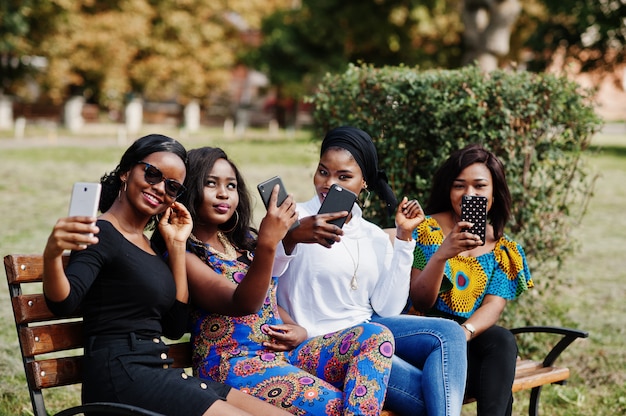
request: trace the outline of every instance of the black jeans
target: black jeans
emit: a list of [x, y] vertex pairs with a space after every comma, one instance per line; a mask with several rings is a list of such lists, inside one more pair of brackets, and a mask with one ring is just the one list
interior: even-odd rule
[[518, 352], [515, 337], [508, 329], [494, 325], [468, 342], [468, 373], [466, 394], [477, 399], [477, 416], [511, 416], [513, 399], [511, 389], [514, 381], [517, 356]]

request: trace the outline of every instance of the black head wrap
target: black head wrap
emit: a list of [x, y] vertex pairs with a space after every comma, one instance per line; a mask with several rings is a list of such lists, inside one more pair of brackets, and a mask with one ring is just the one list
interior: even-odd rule
[[378, 168], [378, 158], [376, 148], [369, 134], [357, 128], [348, 126], [342, 126], [329, 131], [326, 135], [321, 145], [320, 156], [324, 154], [326, 150], [332, 147], [337, 147], [342, 148], [350, 152], [361, 169], [366, 182], [371, 189], [386, 203], [388, 214], [390, 216], [394, 215], [397, 204], [397, 200], [388, 183], [388, 179], [384, 171]]

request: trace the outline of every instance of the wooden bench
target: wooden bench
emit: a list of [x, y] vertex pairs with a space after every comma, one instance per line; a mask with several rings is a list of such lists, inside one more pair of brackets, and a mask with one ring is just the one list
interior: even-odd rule
[[[82, 344], [81, 321], [80, 315], [59, 319], [48, 310], [42, 292], [41, 284], [43, 263], [41, 254], [25, 255], [13, 254], [4, 257], [4, 261], [8, 285], [29, 392], [35, 416], [47, 416], [42, 390], [54, 387], [81, 383]], [[540, 394], [543, 386], [550, 383], [564, 384], [570, 374], [569, 369], [552, 365], [558, 357], [576, 338], [586, 338], [589, 333], [573, 329], [553, 327], [526, 327], [512, 329], [513, 334], [532, 333], [551, 333], [563, 337], [546, 356], [543, 361], [523, 360], [518, 361], [515, 380], [512, 391], [531, 389], [529, 408], [529, 415], [533, 416], [538, 414]], [[106, 410], [108, 414], [125, 415], [142, 415], [159, 416], [155, 413], [130, 406], [108, 403], [100, 403], [74, 407], [60, 412], [57, 416], [68, 416], [82, 413], [89, 410]], [[191, 368], [191, 348], [189, 340], [171, 342], [169, 354], [174, 361], [173, 366], [179, 368]], [[393, 416], [392, 412], [384, 411], [383, 415]], [[475, 401], [469, 397], [465, 403]], [[69, 258], [64, 255], [64, 262]]]
[[[82, 357], [83, 353], [82, 322], [80, 315], [72, 316], [60, 319], [52, 314], [46, 305], [41, 286], [43, 266], [42, 255], [5, 255], [4, 261], [10, 296], [34, 416], [47, 416], [43, 393], [44, 389], [82, 383]], [[73, 407], [62, 411], [56, 416], [67, 416], [79, 414], [89, 411], [99, 411], [113, 415], [129, 415], [164, 416], [157, 413], [131, 406], [113, 403], [98, 403]], [[168, 355], [175, 360], [173, 366], [179, 368], [191, 368], [191, 347], [189, 341], [173, 342]], [[67, 264], [68, 256], [64, 256], [64, 263]]]

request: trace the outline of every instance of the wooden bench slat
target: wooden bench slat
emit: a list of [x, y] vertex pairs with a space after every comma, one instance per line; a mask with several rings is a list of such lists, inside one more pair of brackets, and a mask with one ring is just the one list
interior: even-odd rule
[[[9, 285], [13, 284], [38, 282], [42, 281], [43, 263], [42, 255], [38, 254], [14, 254], [5, 256], [4, 261]], [[63, 258], [63, 265], [66, 266], [69, 261], [69, 256], [65, 255]]]
[[48, 308], [46, 304], [44, 295], [40, 293], [36, 294], [20, 295], [12, 298], [13, 307], [15, 318], [17, 324], [25, 324], [44, 321], [46, 320], [57, 319], [54, 315]]
[[83, 347], [82, 328], [82, 322], [58, 322], [51, 324], [27, 327], [24, 326], [19, 329], [19, 335], [22, 347], [22, 354], [26, 357], [33, 357], [37, 355]]
[[74, 384], [81, 383], [82, 379], [82, 366], [83, 356], [65, 357], [32, 361], [28, 365], [27, 376], [32, 377], [33, 384], [39, 389], [43, 389], [47, 388]]
[[561, 382], [570, 377], [570, 369], [563, 367], [539, 367], [533, 371], [520, 375], [516, 375], [512, 389], [513, 393], [522, 390], [529, 389], [547, 384]]

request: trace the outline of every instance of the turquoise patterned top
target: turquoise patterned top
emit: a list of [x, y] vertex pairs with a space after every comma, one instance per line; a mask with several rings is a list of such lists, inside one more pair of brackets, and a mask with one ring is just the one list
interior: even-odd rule
[[[480, 306], [486, 294], [494, 295], [510, 300], [517, 298], [520, 294], [534, 286], [528, 266], [525, 254], [521, 246], [505, 235], [497, 241], [493, 250], [477, 257], [461, 256], [457, 255], [446, 262], [444, 276], [437, 301], [433, 307], [436, 311], [462, 318], [469, 318]], [[413, 267], [423, 270], [429, 260], [443, 242], [444, 236], [440, 226], [434, 218], [428, 216], [414, 231], [413, 236], [417, 242], [415, 250]]]

